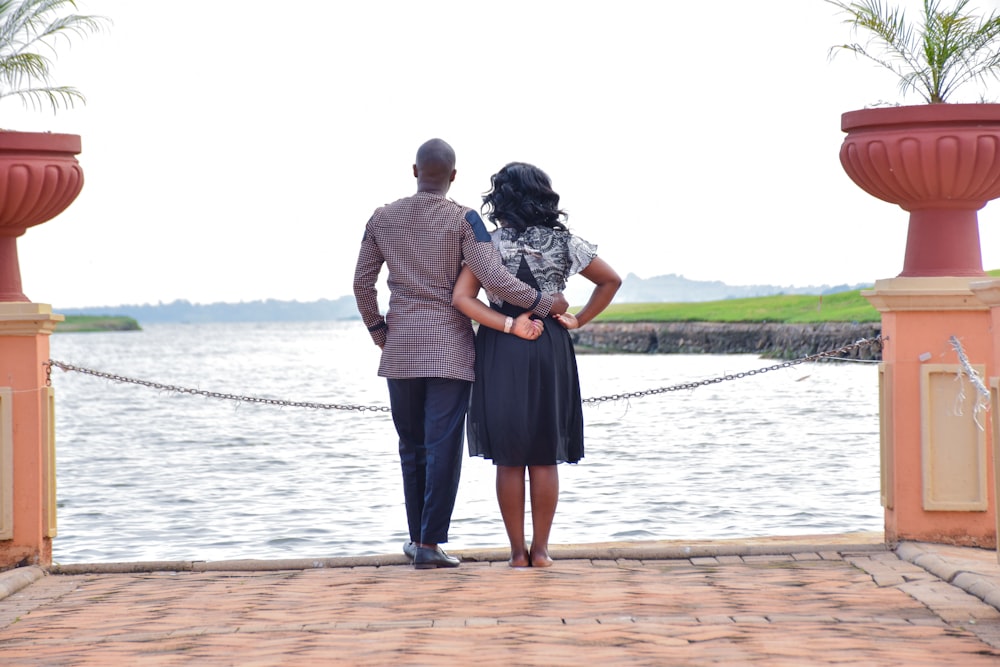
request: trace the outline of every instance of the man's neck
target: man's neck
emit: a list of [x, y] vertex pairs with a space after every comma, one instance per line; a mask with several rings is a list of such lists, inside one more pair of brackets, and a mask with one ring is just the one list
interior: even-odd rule
[[450, 183], [443, 184], [435, 182], [418, 181], [417, 192], [421, 192], [443, 196], [447, 194], [450, 188]]

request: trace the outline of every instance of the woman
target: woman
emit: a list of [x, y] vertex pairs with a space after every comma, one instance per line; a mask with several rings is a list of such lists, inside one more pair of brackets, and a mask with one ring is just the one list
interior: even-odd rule
[[[488, 293], [490, 307], [477, 299], [481, 285], [469, 269], [463, 269], [453, 292], [453, 305], [466, 315], [480, 323], [476, 338], [475, 380], [470, 401], [467, 426], [470, 454], [492, 460], [496, 467], [496, 493], [511, 547], [510, 567], [549, 567], [552, 563], [547, 547], [558, 498], [559, 485], [557, 463], [577, 463], [583, 456], [583, 426], [581, 397], [574, 348], [567, 330], [583, 326], [608, 306], [622, 281], [608, 264], [596, 256], [596, 246], [570, 233], [564, 223], [566, 215], [559, 207], [559, 195], [553, 191], [548, 176], [537, 167], [523, 163], [510, 163], [491, 178], [492, 189], [483, 197], [483, 209], [490, 221], [500, 226], [491, 235], [507, 268], [522, 281], [548, 293], [564, 291], [567, 278], [577, 272], [596, 284], [589, 301], [578, 313], [554, 316], [561, 326], [545, 326], [536, 319], [537, 337], [534, 341], [507, 335], [524, 311]], [[533, 534], [530, 549], [526, 545], [524, 530], [525, 496], [525, 468], [528, 472]]]

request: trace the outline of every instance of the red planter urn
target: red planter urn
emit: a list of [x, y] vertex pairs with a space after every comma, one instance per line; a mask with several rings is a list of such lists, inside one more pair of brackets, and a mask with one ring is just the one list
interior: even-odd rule
[[83, 172], [75, 156], [81, 152], [81, 138], [77, 135], [0, 131], [0, 302], [25, 302], [29, 301], [22, 291], [16, 241], [28, 228], [49, 221], [67, 208], [75, 199], [83, 187]]
[[898, 205], [910, 214], [903, 270], [899, 276], [982, 276], [983, 272], [977, 213], [987, 202], [1000, 196], [1000, 104], [934, 104], [929, 105], [876, 108], [847, 112], [842, 115], [842, 130], [847, 133], [840, 151], [841, 164], [848, 175], [858, 186], [875, 197]]

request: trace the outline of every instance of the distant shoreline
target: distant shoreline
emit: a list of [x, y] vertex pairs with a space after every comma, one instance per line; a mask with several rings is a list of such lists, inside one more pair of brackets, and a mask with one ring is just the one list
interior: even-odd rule
[[137, 331], [141, 330], [139, 323], [134, 318], [123, 316], [98, 316], [76, 315], [66, 315], [65, 320], [56, 325], [55, 332], [88, 332], [111, 331]]
[[[758, 354], [769, 358], [794, 359], [838, 349], [863, 339], [875, 338], [881, 334], [881, 323], [854, 323], [832, 322], [801, 324], [774, 323], [674, 322], [591, 322], [585, 327], [570, 333], [578, 353], [681, 354]], [[142, 328], [134, 318], [119, 316], [70, 316], [56, 327], [56, 332], [138, 331]], [[881, 344], [874, 344], [854, 349], [848, 358], [870, 361], [881, 360]]]
[[[611, 323], [592, 322], [585, 327], [570, 332], [578, 352], [585, 353], [687, 354], [758, 354], [769, 358], [795, 359], [838, 349], [864, 339], [875, 338], [881, 334], [881, 322], [854, 323], [828, 322], [803, 324], [773, 323], [666, 322]], [[875, 344], [856, 348], [846, 358], [869, 361], [881, 360], [881, 344]]]

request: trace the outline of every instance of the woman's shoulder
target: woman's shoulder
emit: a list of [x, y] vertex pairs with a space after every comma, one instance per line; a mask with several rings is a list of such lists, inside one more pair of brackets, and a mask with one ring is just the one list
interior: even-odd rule
[[502, 226], [490, 232], [495, 243], [504, 244], [525, 244], [537, 247], [564, 247], [579, 244], [582, 240], [567, 229], [555, 229], [542, 225], [528, 226], [523, 232], [511, 227]]
[[517, 236], [516, 231], [510, 228], [500, 226], [490, 232], [490, 235], [494, 242], [510, 241], [516, 239]]
[[532, 237], [543, 238], [549, 238], [568, 239], [573, 237], [573, 235], [569, 230], [561, 229], [556, 229], [542, 225], [537, 225], [526, 228], [525, 234]]

